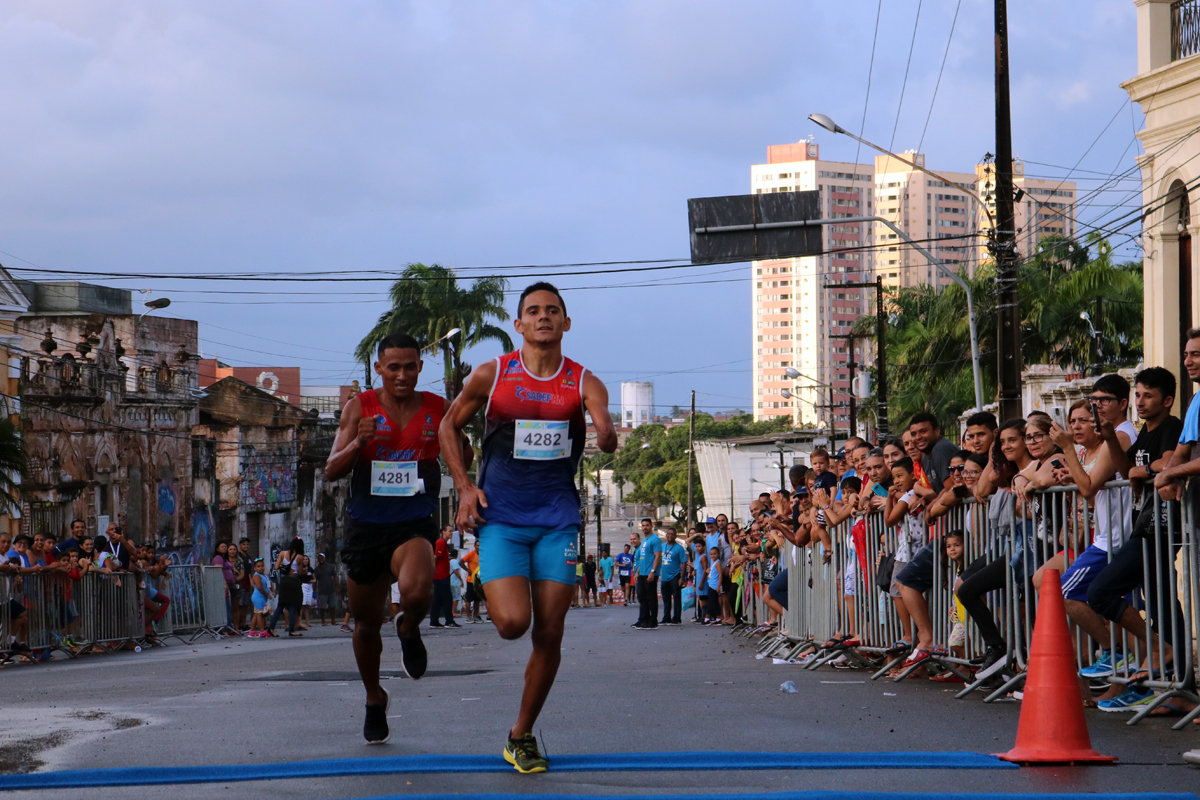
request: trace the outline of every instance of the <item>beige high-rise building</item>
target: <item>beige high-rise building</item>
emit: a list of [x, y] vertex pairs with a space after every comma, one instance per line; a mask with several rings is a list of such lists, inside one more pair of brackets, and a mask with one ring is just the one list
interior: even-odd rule
[[[1054, 235], [1072, 237], [1076, 236], [1075, 206], [1078, 186], [1073, 182], [1064, 180], [1026, 177], [1024, 163], [1014, 159], [1012, 168], [1015, 193], [1014, 214], [1018, 254], [1030, 256], [1042, 237]], [[995, 215], [995, 164], [988, 163], [976, 165], [975, 181], [979, 188], [977, 193], [987, 204], [989, 213]], [[978, 229], [985, 234], [992, 229], [991, 219], [980, 207], [977, 213]], [[978, 243], [978, 258], [986, 258], [986, 234]]]
[[[871, 224], [824, 225], [822, 240], [825, 255], [754, 262], [754, 418], [792, 417], [795, 425], [829, 425], [830, 384], [834, 391], [833, 404], [842, 405], [848, 400], [850, 343], [833, 337], [848, 333], [855, 319], [874, 310], [874, 291], [861, 289], [825, 290], [826, 284], [874, 280], [869, 246], [874, 242]], [[820, 160], [818, 144], [810, 141], [768, 147], [768, 163], [752, 166], [752, 193], [818, 190], [822, 217], [833, 219], [873, 215], [873, 166]], [[859, 339], [854, 345], [856, 362], [872, 361], [872, 343]], [[839, 430], [849, 427], [848, 409], [834, 408], [834, 418]], [[804, 376], [793, 381], [784, 373], [789, 366]], [[784, 389], [794, 396], [783, 396]]]
[[[832, 401], [833, 421], [842, 437], [849, 429], [849, 412], [851, 342], [842, 338], [860, 316], [875, 312], [875, 292], [871, 289], [826, 287], [831, 284], [874, 281], [878, 274], [891, 287], [952, 283], [926, 256], [881, 222], [824, 225], [821, 256], [753, 262], [754, 350], [753, 386], [755, 420], [790, 415], [795, 425], [829, 426]], [[989, 257], [986, 252], [987, 215], [973, 195], [984, 197], [990, 183], [989, 165], [978, 165], [973, 173], [933, 170], [947, 180], [937, 179], [891, 156], [877, 156], [871, 165], [820, 160], [818, 143], [808, 141], [768, 147], [768, 163], [751, 166], [751, 193], [817, 190], [823, 219], [869, 216], [884, 217], [949, 269], [973, 275], [977, 266]], [[1040, 237], [1053, 234], [1074, 235], [1075, 183], [1026, 178], [1021, 163], [1014, 163], [1014, 184], [1023, 192], [1015, 206], [1019, 252], [1027, 255]], [[867, 338], [853, 341], [853, 360], [859, 364], [874, 365], [874, 340]], [[911, 151], [900, 155], [924, 168], [925, 155]], [[802, 374], [797, 380], [786, 376], [789, 367]]]
[[[973, 273], [975, 262], [976, 213], [980, 205], [968, 194], [950, 183], [933, 177], [889, 156], [875, 157], [874, 183], [879, 216], [885, 217], [949, 268], [957, 272], [966, 265], [968, 273]], [[912, 286], [921, 284], [950, 283], [922, 253], [905, 243], [901, 237], [882, 223], [875, 223], [876, 240], [879, 244], [875, 256], [875, 269], [888, 286]], [[974, 191], [975, 178], [973, 174], [934, 170], [941, 175]], [[920, 166], [925, 167], [925, 155], [909, 151], [900, 155]]]

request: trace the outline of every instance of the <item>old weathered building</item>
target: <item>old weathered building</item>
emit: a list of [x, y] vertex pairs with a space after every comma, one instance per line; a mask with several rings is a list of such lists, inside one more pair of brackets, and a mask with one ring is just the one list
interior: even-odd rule
[[23, 488], [24, 529], [63, 537], [73, 518], [85, 519], [90, 533], [103, 533], [109, 521], [118, 522], [135, 541], [154, 540], [163, 548], [188, 547], [209, 519], [210, 498], [192, 491], [193, 459], [192, 427], [197, 423], [197, 383], [198, 333], [196, 321], [133, 314], [130, 291], [75, 282], [53, 283], [17, 282], [31, 305], [16, 321], [10, 352], [19, 359], [22, 400], [19, 411], [30, 462]]
[[195, 434], [211, 444], [219, 499], [215, 513], [217, 540], [234, 541], [248, 537], [252, 554], [271, 559], [297, 535], [305, 541], [307, 551], [336, 551], [340, 542], [341, 512], [346, 492], [346, 481], [325, 484], [324, 463], [337, 427], [238, 378], [226, 377], [208, 386], [200, 405], [200, 418]]

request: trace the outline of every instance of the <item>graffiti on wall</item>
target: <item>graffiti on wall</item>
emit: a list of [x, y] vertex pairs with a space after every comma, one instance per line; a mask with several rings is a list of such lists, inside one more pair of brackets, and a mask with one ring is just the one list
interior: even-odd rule
[[243, 451], [242, 464], [241, 503], [243, 507], [255, 506], [260, 507], [294, 502], [296, 498], [296, 452], [294, 447], [275, 448], [267, 452], [256, 451], [251, 447], [245, 447]]
[[173, 474], [164, 470], [157, 487], [157, 518], [156, 533], [160, 547], [168, 547], [175, 544], [177, 497]]

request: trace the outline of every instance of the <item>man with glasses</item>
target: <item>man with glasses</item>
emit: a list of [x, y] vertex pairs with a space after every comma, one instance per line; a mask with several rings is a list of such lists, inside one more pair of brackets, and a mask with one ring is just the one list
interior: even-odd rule
[[1138, 434], [1136, 427], [1127, 419], [1130, 393], [1130, 386], [1127, 380], [1118, 374], [1107, 374], [1098, 379], [1092, 388], [1091, 401], [1097, 412], [1102, 424], [1110, 424], [1114, 427], [1121, 450], [1127, 450]]

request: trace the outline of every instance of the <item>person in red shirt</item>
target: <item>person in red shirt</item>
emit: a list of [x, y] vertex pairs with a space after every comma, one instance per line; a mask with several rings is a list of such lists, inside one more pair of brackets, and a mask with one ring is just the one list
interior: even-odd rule
[[[452, 593], [450, 575], [449, 540], [452, 533], [449, 525], [442, 529], [434, 547], [434, 564], [433, 595], [430, 613], [430, 628], [461, 627], [454, 619], [452, 611]], [[445, 618], [445, 625], [438, 621]]]

